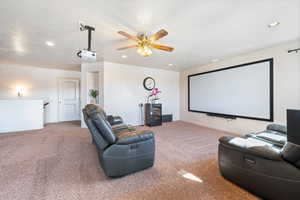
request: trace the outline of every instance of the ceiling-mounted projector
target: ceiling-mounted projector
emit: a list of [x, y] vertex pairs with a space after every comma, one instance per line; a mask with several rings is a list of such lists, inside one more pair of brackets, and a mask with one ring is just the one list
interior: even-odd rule
[[82, 61], [89, 62], [96, 62], [96, 52], [92, 51], [84, 50], [82, 50], [77, 53], [78, 57], [80, 57]]
[[88, 48], [86, 49], [81, 50], [77, 52], [77, 56], [81, 58], [83, 60], [81, 61], [90, 62], [95, 62], [96, 60], [96, 52], [91, 50], [92, 31], [95, 31], [95, 28], [91, 26], [80, 24], [80, 31], [88, 31]]

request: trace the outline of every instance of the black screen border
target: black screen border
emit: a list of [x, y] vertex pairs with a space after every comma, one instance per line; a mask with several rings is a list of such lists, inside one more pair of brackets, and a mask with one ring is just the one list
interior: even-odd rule
[[[272, 58], [267, 58], [269, 59], [265, 59], [257, 61], [232, 66], [215, 70], [199, 73], [188, 75], [188, 111], [191, 112], [203, 113], [208, 115], [220, 117], [229, 118], [240, 118], [256, 120], [272, 122], [274, 121], [274, 97], [273, 86], [274, 82], [273, 71], [273, 67], [274, 59]], [[270, 95], [269, 93], [270, 98], [269, 103], [270, 109], [270, 113], [269, 118], [260, 118], [245, 116], [237, 115], [233, 115], [221, 113], [208, 112], [195, 110], [190, 109], [190, 79], [191, 77], [205, 74], [217, 72], [247, 66], [260, 63], [264, 63], [262, 62], [269, 62], [269, 69], [270, 75], [269, 73], [270, 87]]]

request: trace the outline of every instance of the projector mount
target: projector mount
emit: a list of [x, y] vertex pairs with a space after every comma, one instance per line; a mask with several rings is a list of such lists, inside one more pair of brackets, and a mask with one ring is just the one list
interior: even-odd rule
[[[82, 24], [81, 22], [80, 25], [80, 31], [86, 31], [87, 29], [88, 33], [88, 48], [86, 50], [90, 52], [92, 52], [91, 46], [92, 36], [92, 32], [95, 31], [95, 28], [91, 26]], [[82, 56], [81, 57], [82, 50], [81, 50], [77, 52], [77, 56], [81, 58]]]

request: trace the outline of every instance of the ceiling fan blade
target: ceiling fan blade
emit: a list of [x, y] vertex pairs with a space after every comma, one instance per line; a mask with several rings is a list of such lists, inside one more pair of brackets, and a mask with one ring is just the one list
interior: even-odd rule
[[118, 31], [119, 34], [131, 40], [139, 42], [138, 41], [140, 40], [135, 36], [133, 36], [123, 31]]
[[175, 49], [173, 47], [165, 46], [157, 44], [151, 44], [152, 47], [158, 49], [171, 52]]
[[138, 47], [138, 45], [132, 45], [124, 47], [123, 47], [116, 49], [119, 50], [124, 50], [130, 48]]
[[162, 29], [150, 37], [150, 39], [152, 42], [160, 39], [161, 38], [166, 36], [167, 34], [168, 36], [168, 32], [166, 30]]

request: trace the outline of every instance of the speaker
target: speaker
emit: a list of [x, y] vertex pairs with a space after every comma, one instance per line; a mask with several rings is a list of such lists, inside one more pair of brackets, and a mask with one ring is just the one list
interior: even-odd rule
[[296, 110], [288, 109], [287, 112], [287, 141], [295, 144], [300, 145], [300, 110]]
[[167, 115], [162, 115], [162, 122], [172, 122], [173, 120], [173, 115], [171, 114], [165, 114]]

